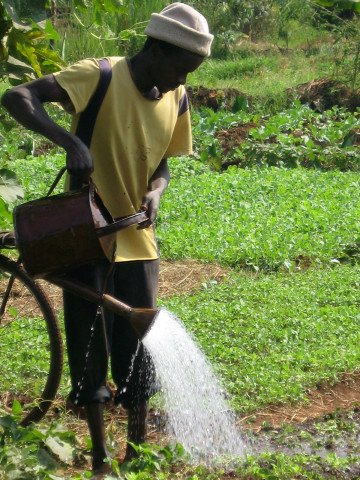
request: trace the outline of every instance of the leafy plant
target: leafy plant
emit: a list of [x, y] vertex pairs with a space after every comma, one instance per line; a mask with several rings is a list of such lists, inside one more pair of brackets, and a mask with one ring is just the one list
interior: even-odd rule
[[[235, 164], [241, 167], [262, 166], [295, 167], [300, 166], [325, 170], [347, 170], [360, 171], [360, 165], [357, 146], [353, 146], [360, 123], [360, 118], [357, 112], [351, 113], [343, 109], [336, 107], [322, 113], [316, 113], [308, 106], [296, 101], [292, 107], [275, 115], [261, 117], [244, 112], [234, 114], [204, 110], [199, 114], [194, 116], [194, 127], [195, 137], [202, 138], [202, 142], [196, 144], [200, 161], [208, 162], [218, 170], [229, 164]], [[225, 153], [220, 139], [222, 130], [244, 124], [250, 124], [248, 137]], [[227, 140], [226, 135], [222, 141], [226, 146]]]
[[[45, 73], [50, 73], [59, 69], [63, 64], [58, 54], [49, 46], [49, 42], [58, 39], [58, 35], [52, 26], [51, 22], [46, 18], [45, 0], [40, 0], [34, 3], [28, 2], [11, 2], [5, 1], [0, 4], [0, 77], [7, 78], [13, 83], [17, 83], [38, 77]], [[35, 18], [39, 23], [35, 23]]]
[[13, 416], [8, 415], [0, 417], [0, 430], [1, 434], [0, 449], [0, 464], [1, 468], [0, 479], [44, 479], [48, 480], [56, 478], [51, 474], [62, 465], [70, 465], [76, 457], [77, 451], [75, 435], [71, 432], [65, 431], [59, 424], [53, 424], [46, 427], [36, 426], [22, 427], [18, 424], [16, 419], [21, 410], [20, 404], [15, 400], [13, 407]]
[[19, 183], [15, 173], [10, 170], [6, 169], [0, 169], [0, 214], [4, 222], [10, 222], [12, 217], [9, 211], [8, 205], [13, 202], [17, 199], [22, 198], [24, 193]]
[[358, 0], [314, 0], [314, 2], [324, 7], [330, 8], [334, 9], [338, 11], [344, 11], [349, 10], [354, 12], [360, 14], [360, 4]]
[[181, 444], [170, 445], [162, 447], [146, 444], [137, 445], [131, 444], [137, 454], [137, 458], [125, 463], [120, 468], [116, 468], [115, 473], [125, 474], [126, 479], [131, 480], [132, 478], [137, 479], [136, 472], [141, 473], [141, 478], [150, 478], [154, 478], [150, 476], [148, 477], [145, 474], [152, 474], [153, 475], [157, 473], [163, 478], [160, 472], [164, 475], [170, 468], [175, 466], [177, 463], [186, 461], [186, 454], [184, 449]]
[[248, 413], [270, 403], [305, 402], [308, 388], [314, 388], [320, 381], [335, 382], [345, 372], [357, 369], [360, 361], [358, 319], [359, 310], [357, 295], [360, 266], [344, 265], [331, 268], [310, 269], [301, 273], [280, 273], [269, 275], [260, 274], [254, 275], [241, 271], [230, 273], [227, 281], [209, 286], [201, 291], [168, 299], [162, 303], [184, 321], [185, 325], [197, 340], [210, 360], [230, 395], [231, 403], [238, 412]]
[[[360, 231], [357, 220], [359, 212], [358, 173], [324, 172], [300, 168], [292, 170], [275, 168], [247, 169], [242, 170], [232, 167], [220, 175], [209, 171], [192, 176], [190, 182], [186, 172], [173, 180], [171, 187], [163, 198], [158, 223], [158, 238], [162, 256], [170, 259], [194, 258], [209, 262], [214, 261], [227, 265], [270, 271], [295, 267], [299, 258], [306, 257], [311, 264], [323, 263], [328, 264], [333, 259], [346, 258], [345, 251], [348, 245], [358, 240]], [[182, 158], [181, 165], [186, 163]]]

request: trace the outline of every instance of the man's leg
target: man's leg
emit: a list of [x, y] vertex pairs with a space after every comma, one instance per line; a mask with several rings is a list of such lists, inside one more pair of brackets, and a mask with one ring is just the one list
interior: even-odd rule
[[111, 469], [109, 465], [103, 462], [109, 456], [106, 445], [106, 438], [104, 418], [104, 403], [91, 403], [86, 405], [85, 406], [86, 418], [92, 442], [92, 470], [95, 472], [109, 472]]
[[[148, 405], [148, 401], [144, 400], [137, 405], [128, 409], [127, 441], [132, 443], [138, 445], [145, 442], [147, 433], [147, 423]], [[136, 452], [128, 442], [127, 446], [124, 461], [128, 461], [135, 457], [136, 457]]]
[[[75, 405], [84, 406], [88, 425], [93, 447], [93, 469], [98, 469], [105, 465], [104, 460], [107, 456], [105, 429], [103, 415], [104, 403], [111, 399], [111, 394], [106, 385], [106, 380], [108, 361], [108, 350], [103, 318], [102, 314], [97, 314], [97, 306], [80, 298], [79, 296], [64, 292], [64, 314], [67, 346], [72, 388], [70, 399]], [[108, 267], [106, 263], [104, 266], [94, 267], [83, 267], [71, 273], [71, 278], [82, 282], [99, 290]]]
[[[154, 393], [155, 373], [151, 357], [142, 344], [139, 345], [138, 338], [128, 321], [122, 317], [114, 316], [111, 350], [113, 378], [118, 388], [115, 400], [128, 410], [128, 441], [137, 444], [145, 442], [146, 434], [146, 422], [149, 397]], [[115, 296], [132, 307], [138, 307], [155, 308], [158, 288], [159, 260], [146, 261], [123, 262], [116, 264], [114, 275], [114, 290]], [[134, 450], [128, 445], [125, 458], [127, 460], [134, 456]], [[133, 357], [137, 351], [135, 359]]]

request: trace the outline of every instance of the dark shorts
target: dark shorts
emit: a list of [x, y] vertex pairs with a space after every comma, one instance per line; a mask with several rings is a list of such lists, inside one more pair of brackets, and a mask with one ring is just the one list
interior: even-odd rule
[[[69, 400], [79, 405], [97, 402], [103, 403], [110, 400], [112, 395], [107, 383], [108, 362], [110, 356], [112, 378], [116, 385], [115, 402], [126, 408], [131, 408], [146, 400], [157, 391], [154, 366], [149, 353], [138, 339], [133, 329], [126, 319], [106, 310], [97, 316], [97, 306], [71, 293], [64, 292], [64, 314], [68, 357], [72, 387]], [[120, 262], [114, 265], [113, 270], [107, 281], [106, 291], [113, 294], [118, 299], [132, 307], [155, 308], [158, 286], [159, 260]], [[105, 262], [96, 266], [85, 266], [71, 272], [71, 277], [102, 291], [102, 286], [109, 270], [109, 263]]]

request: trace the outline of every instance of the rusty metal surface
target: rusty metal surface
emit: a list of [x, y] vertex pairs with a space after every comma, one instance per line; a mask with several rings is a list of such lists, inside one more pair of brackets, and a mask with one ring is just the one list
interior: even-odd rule
[[17, 207], [14, 212], [14, 222], [17, 245], [24, 265], [29, 274], [33, 276], [44, 277], [53, 273], [61, 273], [77, 266], [106, 258], [110, 260], [114, 250], [115, 236], [110, 235], [99, 239], [95, 228], [107, 226], [113, 219], [99, 198], [92, 184], [80, 190], [69, 192], [32, 201]]

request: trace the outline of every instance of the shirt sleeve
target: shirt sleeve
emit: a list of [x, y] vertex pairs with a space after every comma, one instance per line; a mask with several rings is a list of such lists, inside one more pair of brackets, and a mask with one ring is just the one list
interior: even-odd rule
[[[100, 72], [99, 65], [96, 59], [87, 59], [78, 62], [59, 72], [55, 72], [53, 75], [58, 83], [68, 94], [74, 108], [75, 109], [69, 113], [76, 114], [84, 111], [98, 84], [100, 76]], [[63, 105], [65, 109], [68, 110], [67, 106]]]
[[191, 123], [188, 98], [184, 87], [181, 87], [180, 94], [178, 117], [174, 129], [170, 143], [164, 156], [165, 158], [173, 156], [190, 155], [193, 153], [192, 146], [192, 140]]

